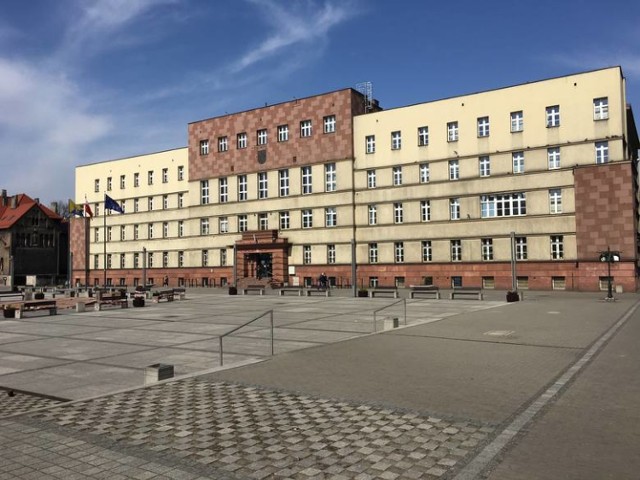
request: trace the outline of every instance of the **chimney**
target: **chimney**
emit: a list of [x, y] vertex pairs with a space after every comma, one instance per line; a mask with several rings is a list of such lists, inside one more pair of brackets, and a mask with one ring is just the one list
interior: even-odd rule
[[53, 210], [56, 214], [60, 214], [58, 203], [57, 201], [53, 201], [55, 202], [51, 202], [51, 210]]
[[0, 206], [7, 206], [7, 191], [6, 189], [2, 189], [0, 196]]
[[17, 195], [14, 195], [10, 197], [10, 208], [14, 209], [17, 208]]
[[36, 204], [40, 204], [40, 202], [39, 198], [34, 198], [34, 200]]

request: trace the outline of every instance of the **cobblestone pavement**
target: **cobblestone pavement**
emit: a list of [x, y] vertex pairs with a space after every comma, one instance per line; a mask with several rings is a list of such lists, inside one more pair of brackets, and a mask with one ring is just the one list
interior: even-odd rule
[[[437, 418], [415, 412], [399, 411], [254, 387], [190, 378], [85, 401], [66, 404], [0, 421], [0, 447], [10, 453], [3, 456], [0, 479], [55, 478], [117, 478], [156, 479], [172, 478], [261, 479], [265, 478], [316, 479], [433, 479], [442, 477], [458, 466], [493, 434], [493, 426]], [[13, 444], [21, 446], [20, 450], [12, 451]]]
[[55, 405], [61, 403], [61, 401], [52, 398], [12, 391], [13, 390], [4, 390], [0, 389], [0, 418], [13, 415], [27, 412], [36, 409]]

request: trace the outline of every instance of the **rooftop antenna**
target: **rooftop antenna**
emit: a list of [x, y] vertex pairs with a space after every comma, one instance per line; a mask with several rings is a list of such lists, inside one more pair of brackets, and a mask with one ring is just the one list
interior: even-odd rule
[[365, 113], [368, 113], [372, 111], [373, 107], [372, 83], [368, 81], [356, 84], [356, 90], [361, 93], [364, 97], [365, 103]]

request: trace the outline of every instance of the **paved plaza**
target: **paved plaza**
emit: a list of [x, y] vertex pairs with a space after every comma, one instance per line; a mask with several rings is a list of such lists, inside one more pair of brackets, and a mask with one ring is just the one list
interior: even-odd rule
[[[322, 479], [424, 479], [635, 478], [640, 464], [637, 454], [639, 417], [634, 408], [640, 396], [635, 370], [640, 356], [634, 346], [640, 334], [636, 294], [621, 295], [616, 302], [604, 302], [599, 294], [529, 293], [525, 301], [508, 305], [496, 294], [485, 300], [410, 300], [380, 299], [228, 296], [212, 290], [190, 291], [186, 301], [151, 305], [146, 308], [0, 320], [0, 386], [13, 390], [11, 397], [0, 390], [0, 479], [57, 478], [162, 479]], [[173, 363], [178, 378], [144, 386], [144, 366], [154, 363]], [[224, 366], [219, 367], [219, 336], [273, 309], [275, 356], [271, 357], [269, 315], [224, 339]], [[393, 318], [399, 318], [400, 328], [393, 328]]]

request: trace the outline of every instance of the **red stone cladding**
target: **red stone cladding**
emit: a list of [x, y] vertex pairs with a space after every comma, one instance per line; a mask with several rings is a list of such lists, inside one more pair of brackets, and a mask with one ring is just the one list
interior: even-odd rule
[[77, 278], [80, 275], [82, 279], [81, 282], [84, 283], [84, 273], [86, 266], [86, 227], [85, 218], [70, 218], [70, 251], [73, 255], [73, 263], [72, 267], [73, 273], [73, 278]]
[[[295, 100], [261, 108], [195, 122], [188, 125], [189, 165], [189, 180], [192, 181], [236, 174], [253, 172], [343, 159], [353, 158], [353, 116], [364, 112], [363, 96], [350, 88], [339, 91]], [[323, 134], [323, 116], [336, 115], [336, 132]], [[313, 133], [310, 137], [300, 138], [300, 121], [312, 120]], [[289, 141], [278, 142], [278, 126], [286, 124], [289, 128]], [[258, 129], [268, 129], [268, 143], [263, 146], [257, 146], [257, 133]], [[243, 132], [247, 133], [247, 148], [237, 149], [236, 135]], [[226, 135], [228, 142], [228, 152], [218, 152], [218, 139]], [[209, 154], [200, 156], [200, 140], [209, 140]], [[262, 164], [258, 163], [258, 150], [266, 150], [266, 161]]]
[[[151, 268], [146, 270], [147, 280], [152, 279], [155, 287], [161, 288], [163, 279], [166, 275], [169, 280], [169, 287], [175, 287], [182, 285], [189, 287], [203, 287], [201, 286], [220, 287], [223, 278], [230, 286], [233, 282], [233, 267], [200, 267], [198, 268]], [[141, 285], [143, 273], [142, 269], [113, 269], [107, 271], [107, 279], [111, 279], [111, 283], [115, 288], [120, 284], [120, 280], [124, 278], [124, 284], [129, 287], [132, 287], [136, 278]], [[91, 270], [89, 278], [89, 284], [94, 285], [97, 279], [98, 285], [102, 285], [104, 277], [103, 270]], [[80, 273], [84, 276], [84, 271]]]

